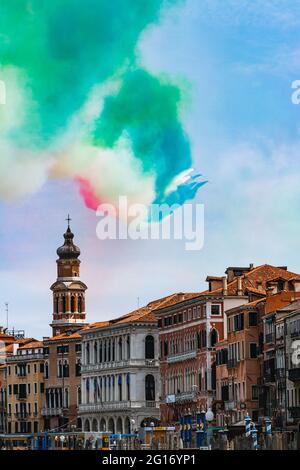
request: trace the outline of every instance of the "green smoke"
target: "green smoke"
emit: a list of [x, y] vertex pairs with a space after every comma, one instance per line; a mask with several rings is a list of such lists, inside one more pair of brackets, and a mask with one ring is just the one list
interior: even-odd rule
[[82, 107], [94, 86], [103, 83], [121, 70], [123, 83], [117, 96], [106, 98], [103, 115], [98, 118], [95, 133], [89, 137], [94, 144], [111, 148], [124, 130], [130, 138], [135, 157], [141, 161], [144, 172], [155, 174], [157, 196], [160, 200], [171, 179], [191, 165], [190, 146], [178, 117], [179, 89], [172, 85], [164, 83], [136, 65], [136, 47], [140, 34], [151, 24], [158, 22], [162, 4], [176, 4], [178, 0], [85, 0], [0, 0], [0, 67], [15, 66], [31, 102], [24, 111], [25, 119], [11, 130], [9, 137], [19, 148], [23, 146], [45, 150], [54, 143], [59, 136], [63, 135], [72, 117]]

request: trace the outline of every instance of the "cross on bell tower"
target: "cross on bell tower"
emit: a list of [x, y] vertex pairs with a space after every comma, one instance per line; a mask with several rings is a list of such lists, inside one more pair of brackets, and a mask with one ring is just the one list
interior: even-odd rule
[[67, 220], [67, 228], [64, 234], [64, 244], [57, 249], [57, 280], [51, 287], [53, 294], [53, 320], [51, 324], [53, 331], [53, 336], [60, 334], [67, 330], [75, 331], [84, 326], [86, 318], [85, 303], [85, 292], [87, 287], [80, 279], [80, 249], [74, 243], [74, 235], [71, 230], [70, 225], [71, 219], [68, 214]]

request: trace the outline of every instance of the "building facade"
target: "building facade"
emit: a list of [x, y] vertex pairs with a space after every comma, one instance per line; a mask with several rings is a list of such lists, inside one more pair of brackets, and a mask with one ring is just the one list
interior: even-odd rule
[[43, 421], [41, 417], [41, 410], [44, 392], [44, 371], [43, 348], [42, 342], [36, 341], [31, 341], [26, 344], [20, 346], [15, 343], [13, 353], [7, 357], [7, 378], [6, 382], [7, 394], [7, 433], [38, 433], [43, 431]]
[[[227, 321], [227, 339], [217, 345], [217, 374], [216, 413], [217, 423], [221, 426], [227, 425], [244, 426], [244, 419], [247, 412], [256, 423], [268, 416], [277, 417], [279, 404], [276, 399], [277, 389], [277, 382], [283, 386], [283, 374], [278, 358], [278, 368], [276, 364], [276, 346], [275, 323], [277, 311], [287, 306], [299, 297], [299, 277], [285, 268], [265, 265], [254, 271], [252, 294], [260, 297], [244, 305], [226, 311]], [[273, 424], [277, 423], [274, 418]]]
[[81, 429], [81, 423], [77, 421], [78, 415], [78, 409], [81, 399], [81, 337], [78, 332], [66, 333], [50, 338], [44, 340], [44, 373], [45, 393], [43, 407], [41, 411], [44, 421], [44, 426], [45, 430], [62, 430]]
[[[162, 389], [162, 402], [161, 409], [163, 423], [178, 422], [181, 415], [189, 412], [193, 413], [202, 408], [221, 409], [221, 415], [225, 416], [220, 397], [222, 386], [223, 393], [227, 394], [226, 387], [239, 387], [241, 396], [244, 387], [250, 385], [241, 381], [232, 385], [236, 372], [235, 362], [240, 342], [245, 345], [244, 357], [253, 360], [253, 378], [256, 377], [258, 341], [256, 326], [252, 327], [251, 322], [255, 322], [255, 312], [250, 314], [250, 335], [254, 335], [253, 341], [246, 338], [237, 340], [237, 336], [242, 335], [244, 330], [243, 322], [243, 314], [238, 312], [232, 326], [227, 318], [227, 312], [264, 298], [267, 291], [283, 290], [288, 289], [295, 294], [299, 287], [299, 275], [287, 271], [287, 267], [277, 267], [269, 265], [253, 266], [247, 267], [228, 267], [223, 277], [207, 276], [208, 290], [201, 293], [177, 294], [171, 296], [154, 311], [159, 321], [160, 355], [160, 365]], [[222, 345], [227, 363], [219, 377], [216, 362], [216, 344], [223, 341]], [[253, 387], [253, 395], [257, 394], [257, 388]], [[230, 382], [226, 377], [227, 372], [230, 376]], [[215, 394], [219, 387], [218, 398]], [[238, 373], [244, 374], [242, 370]], [[228, 334], [230, 339], [228, 344]]]
[[84, 431], [109, 431], [113, 433], [130, 433], [152, 422], [156, 423], [159, 418], [159, 398], [160, 394], [159, 367], [158, 357], [159, 353], [157, 320], [151, 313], [151, 308], [145, 307], [117, 319], [106, 322], [93, 324], [80, 331], [82, 338], [82, 403], [79, 408], [79, 413]]

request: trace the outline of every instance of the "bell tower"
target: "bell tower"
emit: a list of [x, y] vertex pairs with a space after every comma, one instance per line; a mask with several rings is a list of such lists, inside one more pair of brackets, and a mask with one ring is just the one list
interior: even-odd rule
[[64, 235], [64, 244], [57, 249], [57, 280], [50, 288], [53, 294], [53, 320], [51, 324], [53, 335], [54, 336], [64, 333], [66, 330], [71, 331], [75, 331], [85, 325], [86, 316], [85, 305], [85, 294], [87, 287], [80, 279], [80, 250], [73, 242], [74, 236], [70, 227], [70, 217], [68, 216], [67, 220], [68, 224], [67, 229]]

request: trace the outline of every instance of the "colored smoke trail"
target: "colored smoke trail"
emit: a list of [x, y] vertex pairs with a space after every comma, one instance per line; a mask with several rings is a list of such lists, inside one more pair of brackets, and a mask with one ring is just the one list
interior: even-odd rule
[[140, 66], [136, 57], [136, 48], [140, 35], [149, 25], [158, 23], [162, 5], [175, 5], [180, 0], [154, 0], [148, 1], [126, 0], [50, 0], [0, 0], [0, 77], [7, 85], [7, 104], [0, 107], [0, 197], [4, 200], [13, 199], [38, 190], [49, 177], [66, 177], [74, 179], [80, 185], [80, 192], [87, 206], [94, 210], [100, 201], [115, 202], [120, 194], [129, 196], [133, 201], [149, 204], [153, 202], [183, 203], [193, 197], [202, 183], [179, 178], [192, 167], [190, 144], [179, 118], [179, 109], [182, 98], [180, 89], [166, 80], [152, 75]]

